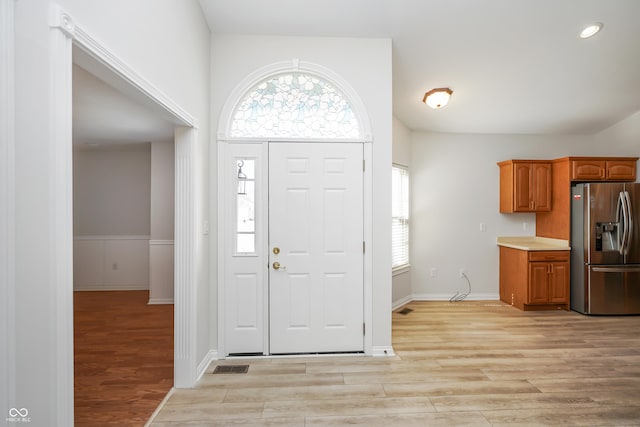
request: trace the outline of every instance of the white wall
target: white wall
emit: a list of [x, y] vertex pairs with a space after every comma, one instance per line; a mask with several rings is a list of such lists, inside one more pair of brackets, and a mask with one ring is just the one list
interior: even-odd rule
[[[15, 189], [15, 331], [16, 341], [14, 346], [16, 387], [11, 396], [11, 403], [29, 409], [32, 426], [70, 425], [73, 379], [59, 368], [73, 363], [69, 348], [61, 347], [59, 337], [69, 333], [71, 313], [59, 309], [66, 304], [55, 286], [57, 279], [54, 274], [57, 258], [55, 237], [57, 216], [55, 194], [58, 183], [51, 181], [59, 164], [55, 162], [68, 154], [52, 152], [58, 102], [65, 101], [54, 97], [60, 82], [49, 73], [60, 58], [52, 53], [51, 35], [57, 30], [50, 29], [50, 0], [22, 0], [16, 3], [16, 25], [15, 112], [16, 116]], [[199, 175], [196, 181], [197, 204], [196, 221], [198, 228], [196, 263], [199, 269], [193, 284], [199, 300], [208, 301], [208, 238], [202, 234], [202, 225], [208, 209], [208, 183], [203, 179], [207, 168], [209, 133], [209, 32], [198, 3], [194, 1], [153, 0], [94, 2], [79, 0], [58, 0], [59, 4], [73, 17], [74, 21], [142, 76], [199, 121], [198, 138], [196, 142]], [[197, 310], [197, 344], [199, 357], [203, 358], [209, 348], [207, 310], [200, 306]], [[214, 263], [210, 268], [216, 278]]]
[[13, 289], [14, 279], [13, 275], [14, 267], [13, 259], [14, 235], [14, 187], [13, 152], [15, 143], [13, 114], [14, 100], [14, 2], [0, 2], [0, 185], [0, 313], [0, 342], [5, 343], [0, 350], [0, 413], [5, 412], [10, 408], [9, 398], [15, 385], [14, 364], [14, 336]]
[[[392, 128], [391, 93], [391, 41], [384, 39], [363, 39], [245, 36], [226, 36], [215, 35], [212, 39], [212, 125], [217, 126], [223, 105], [235, 87], [250, 74], [261, 68], [281, 61], [297, 59], [321, 65], [328, 68], [348, 82], [360, 96], [368, 112], [373, 134], [373, 186], [375, 190], [372, 208], [374, 233], [373, 264], [373, 347], [389, 347], [391, 343], [391, 293], [390, 250], [390, 181]], [[217, 321], [217, 313], [213, 313], [212, 322]], [[213, 149], [211, 164], [216, 163]], [[217, 175], [211, 174], [211, 181], [215, 181]], [[212, 187], [211, 201], [215, 200]], [[217, 341], [217, 336], [212, 333], [212, 338]], [[212, 212], [216, 209], [212, 202]]]
[[150, 224], [151, 234], [149, 242], [149, 304], [173, 303], [174, 299], [174, 210], [175, 148], [174, 141], [167, 142], [152, 142], [151, 147], [151, 212]]
[[[411, 132], [395, 115], [393, 118], [393, 136], [392, 159], [393, 163], [408, 167], [411, 174]], [[411, 300], [412, 293], [410, 269], [404, 269], [393, 273], [392, 284], [392, 306], [394, 309]]]
[[151, 148], [149, 143], [135, 145], [125, 151], [115, 148], [107, 150], [74, 150], [74, 174], [73, 178], [74, 214], [74, 236], [150, 235]]
[[[499, 214], [499, 169], [496, 163], [510, 158], [529, 159], [550, 159], [573, 155], [636, 156], [640, 155], [637, 140], [614, 137], [620, 129], [612, 129], [605, 133], [595, 136], [476, 135], [472, 134], [445, 134], [418, 132], [412, 133], [412, 215], [411, 242], [412, 285], [414, 297], [418, 299], [448, 299], [458, 291], [467, 291], [467, 282], [458, 276], [458, 269], [464, 268], [473, 288], [469, 298], [482, 299], [498, 299], [498, 249], [495, 243], [497, 236], [535, 235], [535, 215], [525, 213]], [[622, 123], [621, 128], [633, 127], [635, 132], [626, 131], [625, 135], [636, 135], [640, 128], [637, 124]], [[430, 277], [431, 268], [438, 269], [438, 277]], [[486, 232], [480, 232], [480, 223], [486, 223]]]
[[149, 290], [149, 244], [150, 222], [151, 148], [149, 143], [122, 146], [118, 145], [75, 149], [73, 155], [74, 290]]
[[175, 146], [173, 141], [166, 142], [152, 142], [150, 164], [151, 169], [150, 182], [150, 238], [153, 240], [174, 240], [174, 210]]
[[[619, 155], [628, 156], [640, 157], [640, 110], [615, 125], [595, 135], [594, 138], [600, 146], [605, 147], [612, 145]], [[640, 174], [637, 174], [637, 182], [640, 182]]]

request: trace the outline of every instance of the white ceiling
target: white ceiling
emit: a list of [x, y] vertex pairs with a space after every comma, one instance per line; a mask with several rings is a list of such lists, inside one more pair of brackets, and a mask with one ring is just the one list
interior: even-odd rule
[[173, 139], [175, 125], [163, 119], [158, 113], [154, 112], [115, 89], [78, 65], [74, 64], [73, 69], [73, 140], [76, 147], [94, 148], [105, 145], [124, 144], [135, 144], [143, 142], [162, 141]]
[[[611, 126], [640, 109], [640, 0], [269, 0], [199, 0], [212, 33], [391, 38], [393, 46], [393, 113], [412, 130], [475, 133], [590, 134]], [[74, 65], [73, 127], [74, 145], [123, 144], [172, 139], [174, 124], [85, 70], [86, 58], [74, 48]], [[432, 110], [421, 102], [424, 93], [431, 88], [449, 86], [454, 92], [449, 105], [441, 110]], [[604, 29], [592, 39], [581, 40], [576, 36], [582, 26], [595, 21], [604, 23]]]
[[[199, 0], [213, 33], [391, 38], [393, 46], [393, 110], [395, 115], [411, 129], [447, 132], [563, 134], [590, 134], [609, 127], [640, 109], [640, 0], [324, 0], [320, 1], [280, 0]], [[454, 91], [449, 106], [440, 110], [431, 110], [421, 102], [424, 92], [445, 85]], [[592, 39], [582, 40], [576, 36], [582, 27], [595, 21], [604, 23], [604, 29]]]

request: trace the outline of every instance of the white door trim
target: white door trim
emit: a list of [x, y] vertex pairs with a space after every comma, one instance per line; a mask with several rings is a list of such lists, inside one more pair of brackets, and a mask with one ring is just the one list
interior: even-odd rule
[[52, 92], [50, 98], [52, 139], [51, 176], [51, 210], [54, 214], [50, 253], [50, 275], [54, 282], [56, 299], [54, 317], [57, 333], [56, 363], [57, 415], [56, 425], [73, 425], [73, 291], [72, 158], [71, 134], [72, 124], [72, 45], [76, 45], [91, 57], [97, 69], [101, 68], [110, 82], [117, 82], [129, 92], [147, 100], [146, 104], [172, 118], [176, 126], [176, 218], [175, 233], [176, 239], [175, 274], [176, 300], [175, 317], [174, 382], [176, 387], [189, 387], [195, 385], [197, 374], [195, 322], [196, 308], [194, 281], [196, 277], [195, 248], [196, 243], [195, 200], [193, 185], [196, 179], [194, 147], [196, 136], [197, 121], [185, 111], [75, 23], [74, 18], [56, 4], [51, 4], [51, 27], [60, 31], [51, 31], [51, 64], [50, 81]]

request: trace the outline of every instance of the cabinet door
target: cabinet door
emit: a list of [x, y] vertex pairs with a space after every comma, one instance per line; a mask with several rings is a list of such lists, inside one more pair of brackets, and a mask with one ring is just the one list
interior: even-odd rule
[[529, 163], [516, 163], [514, 166], [514, 211], [519, 212], [527, 212], [532, 211], [532, 200], [533, 176], [532, 165]]
[[549, 263], [534, 262], [529, 264], [529, 275], [528, 298], [528, 304], [543, 304], [548, 303], [548, 287]]
[[536, 212], [551, 211], [551, 164], [546, 164], [536, 163], [532, 165], [533, 167], [533, 207]]
[[604, 180], [606, 178], [605, 171], [605, 160], [587, 159], [582, 159], [580, 160], [571, 160], [571, 180], [582, 181]]
[[636, 177], [636, 160], [606, 160], [606, 179], [608, 180], [631, 181], [635, 181]]
[[549, 303], [568, 303], [569, 299], [569, 263], [565, 262], [550, 263], [549, 286]]

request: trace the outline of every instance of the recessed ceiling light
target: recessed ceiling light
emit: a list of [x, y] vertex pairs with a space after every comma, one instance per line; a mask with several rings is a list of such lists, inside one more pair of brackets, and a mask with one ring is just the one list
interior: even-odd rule
[[580, 32], [579, 37], [583, 39], [589, 38], [593, 36], [599, 32], [602, 29], [603, 25], [602, 23], [595, 23], [587, 26]]

